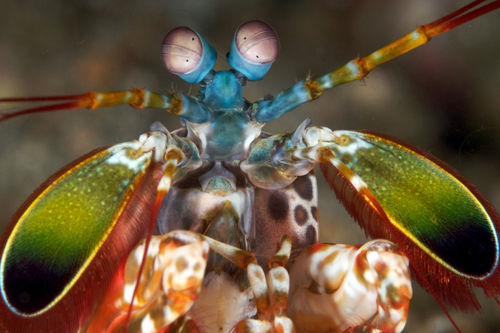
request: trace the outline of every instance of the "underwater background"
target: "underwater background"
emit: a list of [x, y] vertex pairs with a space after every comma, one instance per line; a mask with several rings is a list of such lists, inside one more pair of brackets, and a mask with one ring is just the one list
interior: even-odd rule
[[[92, 0], [88, 1], [18, 1], [0, 0], [0, 97], [75, 94], [90, 91], [111, 91], [141, 87], [160, 92], [196, 93], [198, 87], [190, 86], [165, 70], [160, 56], [161, 42], [168, 30], [180, 25], [186, 25], [198, 31], [220, 53], [215, 70], [226, 69], [225, 55], [238, 25], [250, 19], [260, 19], [274, 27], [280, 37], [280, 55], [266, 77], [261, 82], [249, 82], [244, 91], [246, 98], [252, 101], [269, 94], [275, 95], [308, 75], [320, 75], [339, 67], [354, 57], [366, 55], [416, 28], [457, 9], [469, 1], [437, 0], [281, 0], [129, 1]], [[424, 149], [455, 168], [473, 183], [500, 211], [500, 36], [498, 32], [500, 14], [498, 10], [435, 38], [428, 44], [377, 68], [364, 79], [327, 91], [320, 99], [305, 105], [266, 126], [264, 130], [273, 133], [293, 131], [303, 119], [310, 116], [313, 125], [322, 125], [334, 129], [363, 129], [389, 134]], [[160, 121], [172, 130], [180, 127], [179, 119], [160, 110], [137, 110], [127, 106], [113, 108], [50, 113], [21, 117], [0, 124], [0, 231], [8, 222], [10, 217], [36, 187], [64, 165], [97, 147], [135, 139], [155, 121]], [[341, 206], [318, 172], [321, 239], [325, 242], [358, 243], [365, 241], [364, 234]], [[414, 284], [415, 291], [405, 332], [451, 332], [455, 331], [436, 301]], [[500, 326], [500, 307], [481, 296], [483, 312], [472, 315], [449, 311], [463, 332], [496, 332]]]

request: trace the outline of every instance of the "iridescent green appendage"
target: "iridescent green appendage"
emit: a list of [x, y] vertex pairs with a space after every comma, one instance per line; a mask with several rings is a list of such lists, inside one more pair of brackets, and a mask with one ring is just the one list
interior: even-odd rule
[[151, 153], [137, 150], [139, 142], [129, 142], [101, 150], [62, 172], [38, 197], [31, 202], [19, 219], [8, 240], [1, 261], [1, 285], [2, 295], [13, 311], [24, 316], [32, 316], [42, 313], [59, 301], [74, 284], [85, 270], [115, 225], [151, 161]]
[[349, 180], [359, 190], [366, 186], [379, 203], [390, 222], [429, 255], [442, 265], [460, 276], [476, 279], [484, 279], [494, 271], [498, 263], [498, 242], [494, 224], [491, 217], [473, 189], [451, 169], [417, 149], [384, 136], [368, 133], [348, 131], [335, 131], [339, 138], [339, 145], [332, 149], [336, 157], [346, 165], [359, 178]]

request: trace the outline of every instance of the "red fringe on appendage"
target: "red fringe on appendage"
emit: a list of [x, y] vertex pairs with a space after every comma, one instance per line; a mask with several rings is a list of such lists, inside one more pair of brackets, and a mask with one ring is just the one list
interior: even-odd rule
[[0, 114], [0, 122], [4, 121], [11, 118], [28, 114], [47, 112], [76, 109], [89, 107], [91, 101], [89, 92], [84, 94], [61, 96], [37, 97], [4, 98], [0, 98], [0, 103], [20, 103], [43, 102], [66, 101], [62, 103], [52, 104], [24, 109], [9, 113], [4, 113]]
[[[101, 302], [109, 287], [116, 273], [131, 251], [144, 236], [147, 229], [144, 222], [150, 216], [152, 208], [150, 203], [154, 200], [156, 190], [163, 171], [161, 165], [154, 163], [147, 169], [141, 182], [137, 186], [128, 203], [124, 208], [115, 226], [86, 270], [75, 284], [58, 303], [41, 315], [33, 317], [23, 317], [17, 315], [7, 308], [5, 302], [0, 302], [0, 332], [75, 332], [87, 326], [87, 322], [94, 313], [97, 304]], [[0, 245], [4, 244], [20, 217], [34, 200], [51, 184], [63, 174], [88, 158], [107, 148], [103, 147], [92, 151], [66, 166], [48, 179], [34, 191], [13, 217], [7, 230], [0, 238]]]
[[460, 329], [451, 315], [446, 307], [446, 306], [440, 298], [436, 291], [432, 288], [434, 287], [428, 283], [429, 281], [420, 275], [420, 272], [412, 268], [413, 275], [418, 282], [422, 285], [424, 289], [430, 293], [436, 300], [441, 308], [452, 324], [457, 331], [457, 332], [461, 333]]
[[445, 32], [454, 28], [462, 24], [474, 19], [478, 17], [486, 14], [496, 9], [500, 8], [500, 0], [496, 0], [481, 7], [475, 9], [471, 11], [470, 10], [487, 0], [476, 0], [465, 6], [435, 21], [430, 23], [423, 26], [425, 30], [428, 37], [432, 37]]
[[[387, 216], [378, 202], [370, 192], [364, 194], [368, 201], [362, 196], [336, 168], [329, 164], [323, 162], [321, 169], [327, 181], [347, 210], [362, 227], [367, 235], [374, 238], [382, 238], [391, 240], [398, 244], [410, 260], [411, 267], [414, 271], [416, 280], [430, 293], [434, 296], [445, 311], [449, 317], [445, 304], [467, 312], [480, 310], [480, 305], [471, 288], [476, 287], [482, 288], [488, 297], [500, 297], [500, 271], [498, 267], [489, 277], [482, 280], [472, 280], [457, 275], [442, 266], [427, 254], [411, 242], [401, 231], [391, 224]], [[495, 224], [496, 230], [500, 230], [500, 218], [493, 208], [472, 185], [450, 168], [446, 167], [447, 171], [452, 173], [455, 177], [465, 184], [483, 205]], [[419, 153], [423, 152], [411, 147]], [[433, 162], [437, 162], [436, 158], [432, 158]], [[445, 165], [439, 161], [440, 166]], [[423, 155], [430, 158], [427, 154]]]
[[132, 314], [134, 299], [139, 287], [149, 247], [152, 237], [154, 229], [156, 223], [156, 219], [162, 204], [164, 198], [167, 192], [158, 192], [156, 196], [151, 215], [149, 220], [147, 234], [142, 260], [139, 267], [138, 274], [131, 302], [127, 311], [124, 324], [124, 333], [128, 332], [128, 326]]

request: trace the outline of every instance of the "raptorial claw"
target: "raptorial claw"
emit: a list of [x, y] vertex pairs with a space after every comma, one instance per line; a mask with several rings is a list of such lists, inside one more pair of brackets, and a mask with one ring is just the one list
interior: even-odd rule
[[383, 240], [374, 240], [360, 246], [316, 244], [303, 252], [296, 260], [291, 270], [291, 287], [288, 308], [288, 314], [300, 332], [339, 332], [359, 330], [366, 332], [380, 331], [387, 332], [400, 332], [404, 327], [408, 313], [409, 303], [412, 293], [408, 260], [394, 243]]
[[131, 303], [144, 248], [144, 242], [140, 243], [130, 254], [121, 274], [117, 278], [112, 289], [108, 292], [87, 332], [123, 332], [124, 325], [128, 325], [127, 332], [156, 332], [166, 327], [188, 311], [197, 298], [202, 286], [209, 249], [209, 245], [200, 235], [191, 232], [178, 230], [159, 236], [153, 236], [149, 245], [148, 251], [135, 297], [130, 317], [127, 324], [127, 314]]

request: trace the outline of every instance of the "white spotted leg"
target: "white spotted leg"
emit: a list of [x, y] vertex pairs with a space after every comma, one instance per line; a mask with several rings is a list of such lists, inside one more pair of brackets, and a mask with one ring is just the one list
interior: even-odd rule
[[286, 315], [287, 307], [290, 276], [284, 266], [289, 259], [292, 245], [289, 236], [284, 236], [280, 241], [278, 250], [274, 257], [269, 260], [269, 269], [267, 275], [261, 266], [258, 265], [254, 255], [251, 253], [208, 238], [206, 238], [210, 245], [211, 249], [240, 267], [246, 270], [251, 292], [252, 292], [257, 312], [255, 317], [242, 319], [234, 328], [234, 332], [256, 333], [271, 332], [289, 333], [296, 332], [293, 323]]
[[394, 243], [384, 240], [373, 240], [360, 246], [316, 244], [305, 250], [297, 258], [291, 270], [291, 287], [288, 306], [288, 314], [300, 332], [401, 332], [406, 322], [412, 291], [408, 260]]
[[[127, 325], [126, 332], [133, 332], [150, 333], [157, 332], [165, 328], [187, 312], [196, 300], [200, 292], [204, 276], [209, 250], [209, 245], [201, 235], [187, 231], [178, 230], [159, 236], [153, 236], [149, 244], [145, 261], [142, 263], [145, 247], [145, 241], [141, 242], [130, 254], [126, 263], [123, 267], [123, 272], [114, 282], [101, 305], [88, 330], [90, 332], [104, 332], [124, 332], [124, 325]], [[134, 291], [138, 275], [142, 264], [140, 283], [134, 295]], [[133, 304], [129, 315], [129, 307]], [[194, 327], [190, 332], [196, 332]]]

